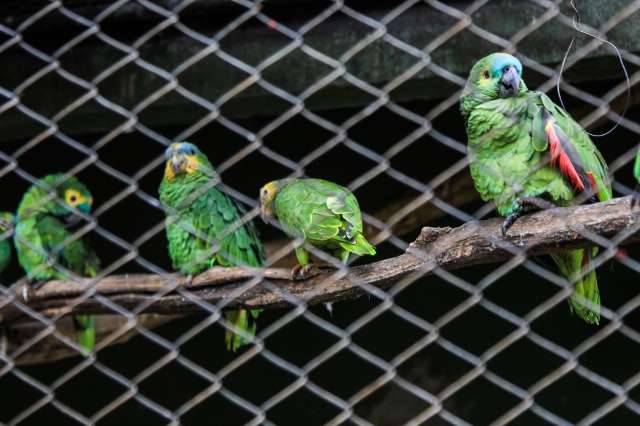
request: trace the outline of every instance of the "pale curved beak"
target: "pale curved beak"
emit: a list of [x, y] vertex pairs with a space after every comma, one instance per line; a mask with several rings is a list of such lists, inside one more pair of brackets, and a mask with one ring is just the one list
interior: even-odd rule
[[270, 215], [269, 213], [269, 209], [263, 204], [261, 204], [260, 211], [260, 215], [263, 222], [267, 223], [268, 219]]
[[519, 92], [520, 78], [517, 70], [514, 66], [510, 66], [503, 74], [500, 81], [500, 96], [503, 97], [513, 96], [517, 96]]
[[179, 174], [184, 168], [187, 162], [186, 158], [182, 155], [175, 153], [168, 160], [171, 168], [174, 174]]

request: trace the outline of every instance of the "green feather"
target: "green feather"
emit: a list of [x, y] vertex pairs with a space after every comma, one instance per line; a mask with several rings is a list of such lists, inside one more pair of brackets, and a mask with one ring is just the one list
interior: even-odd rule
[[[273, 202], [273, 206], [276, 216], [286, 233], [290, 236], [296, 238], [302, 237], [309, 243], [329, 253], [337, 256], [345, 263], [348, 259], [348, 253], [353, 253], [359, 255], [375, 255], [375, 248], [364, 238], [361, 212], [356, 198], [349, 190], [332, 182], [320, 179], [290, 179], [277, 182], [279, 189]], [[299, 253], [298, 257], [301, 264], [305, 264], [308, 259]]]
[[7, 269], [11, 262], [12, 258], [12, 245], [11, 231], [14, 226], [15, 220], [14, 215], [9, 212], [0, 212], [0, 234], [3, 238], [0, 242], [0, 275]]
[[[471, 176], [483, 200], [495, 202], [499, 214], [506, 216], [519, 208], [515, 201], [522, 197], [546, 197], [561, 205], [572, 205], [577, 194], [559, 169], [548, 163], [549, 142], [545, 130], [544, 113], [551, 117], [560, 132], [564, 133], [575, 149], [586, 172], [591, 173], [596, 183], [600, 200], [609, 200], [612, 195], [606, 163], [585, 131], [561, 108], [543, 93], [530, 91], [521, 79], [518, 94], [504, 97], [499, 97], [502, 71], [506, 65], [518, 67], [520, 62], [508, 54], [492, 54], [481, 60], [473, 67], [460, 103], [466, 125]], [[600, 300], [595, 271], [580, 277], [582, 270], [597, 253], [597, 249], [570, 250], [551, 257], [561, 272], [574, 286], [574, 292], [569, 301], [571, 310], [589, 323], [598, 324]], [[587, 299], [593, 307], [580, 302]], [[489, 78], [483, 78], [485, 71], [489, 73]]]
[[[61, 174], [47, 175], [24, 194], [17, 211], [17, 222], [14, 235], [14, 240], [19, 263], [32, 281], [46, 281], [54, 279], [65, 280], [70, 278], [70, 273], [85, 277], [96, 277], [100, 268], [99, 258], [90, 245], [86, 237], [73, 236], [73, 232], [69, 231], [62, 220], [72, 214], [74, 207], [67, 203], [65, 195], [67, 191], [75, 191], [87, 200], [87, 204], [82, 206], [87, 214], [91, 206], [92, 197], [87, 187], [74, 177], [69, 177]], [[76, 328], [76, 340], [85, 355], [92, 351], [95, 344], [95, 318], [88, 316], [73, 317]]]
[[73, 319], [76, 332], [76, 340], [82, 349], [85, 356], [88, 356], [91, 351], [95, 346], [96, 340], [96, 321], [95, 316], [75, 316]]
[[[237, 266], [262, 267], [267, 259], [257, 229], [252, 221], [240, 225], [241, 218], [247, 213], [242, 207], [217, 188], [215, 171], [205, 155], [193, 144], [183, 143], [179, 145], [192, 147], [199, 168], [191, 173], [182, 173], [170, 179], [166, 174], [159, 188], [160, 200], [167, 213], [166, 228], [169, 254], [176, 270], [189, 275], [197, 274], [213, 266]], [[246, 335], [254, 336], [256, 331], [255, 321], [260, 311], [255, 309], [248, 316], [246, 309], [224, 313], [228, 322], [243, 330]], [[227, 330], [225, 339], [228, 349], [234, 351], [251, 340]]]

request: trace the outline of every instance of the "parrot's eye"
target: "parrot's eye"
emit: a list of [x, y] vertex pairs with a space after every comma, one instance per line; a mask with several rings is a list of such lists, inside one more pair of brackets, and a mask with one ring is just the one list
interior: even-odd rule
[[490, 78], [490, 74], [488, 70], [485, 70], [483, 73], [483, 77], [484, 79], [488, 79]]
[[79, 192], [75, 190], [67, 190], [65, 193], [65, 199], [66, 203], [72, 206], [76, 205], [80, 202], [82, 197], [81, 196]]

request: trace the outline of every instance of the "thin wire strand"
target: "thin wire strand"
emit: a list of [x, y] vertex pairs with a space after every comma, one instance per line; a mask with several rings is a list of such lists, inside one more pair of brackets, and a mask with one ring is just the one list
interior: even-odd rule
[[[627, 90], [626, 89], [627, 94], [624, 108], [618, 119], [616, 120], [615, 125], [605, 132], [604, 133], [596, 134], [589, 132], [585, 129], [585, 132], [592, 137], [602, 137], [606, 136], [615, 130], [622, 122], [630, 105], [631, 93], [631, 85], [629, 76], [621, 53], [615, 44], [595, 34], [582, 30], [578, 27], [578, 23], [581, 23], [581, 16], [573, 0], [570, 0], [571, 7], [574, 12], [574, 16], [572, 20], [574, 29], [581, 34], [589, 36], [602, 42], [610, 46], [615, 51], [625, 78]], [[556, 89], [558, 97], [563, 109], [566, 109], [562, 96], [560, 87], [567, 58], [575, 42], [575, 36], [573, 36], [563, 57], [560, 70], [558, 75]]]

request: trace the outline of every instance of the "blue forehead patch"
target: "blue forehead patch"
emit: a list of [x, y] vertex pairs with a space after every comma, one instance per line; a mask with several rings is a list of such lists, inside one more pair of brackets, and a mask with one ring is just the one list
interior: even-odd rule
[[196, 155], [198, 151], [195, 145], [188, 142], [182, 142], [180, 143], [176, 143], [172, 144], [166, 149], [165, 154], [165, 158], [168, 159], [175, 154], [190, 155]]
[[508, 66], [512, 66], [515, 67], [519, 75], [522, 75], [522, 64], [518, 59], [511, 55], [503, 53], [499, 53], [494, 56], [492, 63], [492, 70], [493, 74], [497, 76], [501, 74], [503, 69]]

